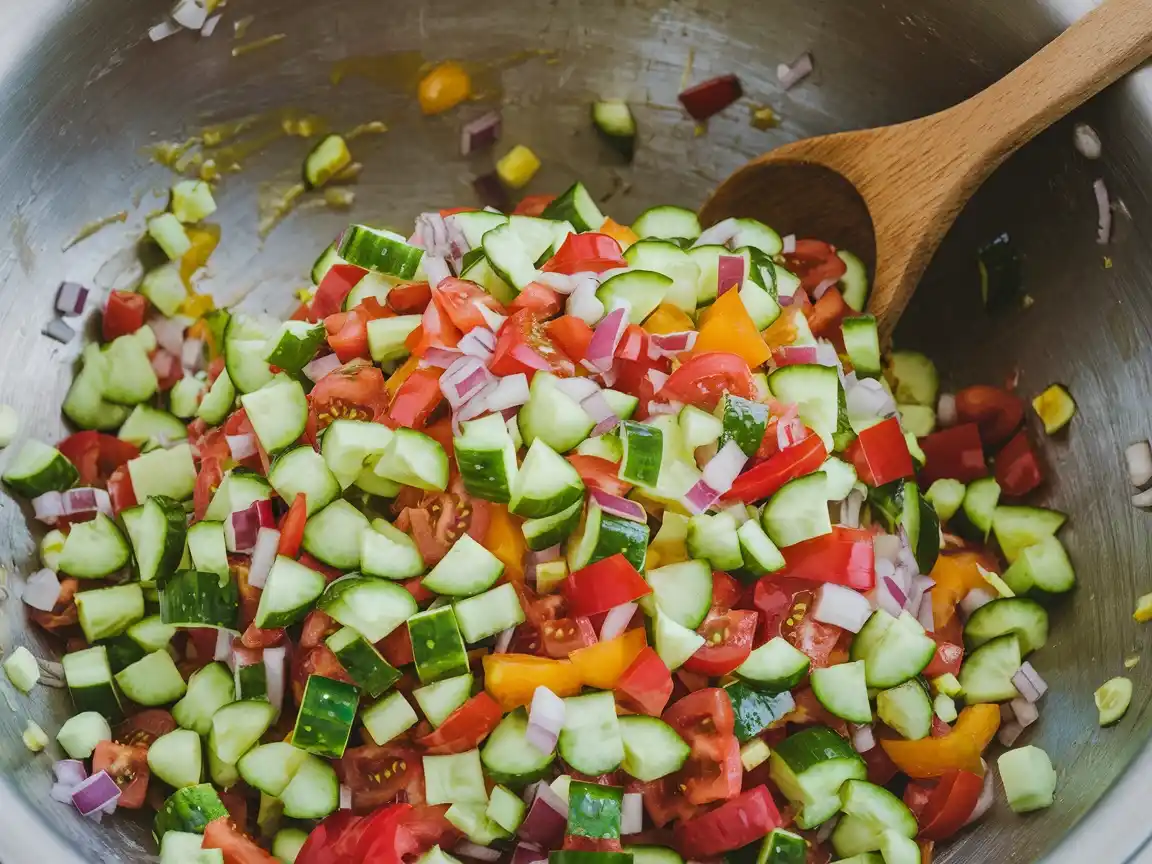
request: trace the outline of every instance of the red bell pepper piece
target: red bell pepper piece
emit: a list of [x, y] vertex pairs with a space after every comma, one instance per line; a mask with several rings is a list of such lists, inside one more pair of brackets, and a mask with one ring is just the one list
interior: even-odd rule
[[926, 463], [920, 473], [920, 480], [925, 484], [930, 484], [938, 479], [946, 478], [955, 479], [965, 483], [987, 476], [988, 470], [985, 460], [979, 429], [975, 424], [969, 423], [940, 431], [918, 440], [926, 458]]
[[718, 113], [741, 98], [743, 94], [742, 86], [737, 76], [732, 73], [708, 80], [685, 90], [679, 94], [678, 99], [692, 118], [698, 121], [703, 121]]
[[612, 237], [602, 233], [590, 232], [582, 234], [570, 234], [550, 260], [541, 267], [542, 272], [553, 272], [570, 275], [581, 272], [593, 272], [600, 273], [627, 265], [621, 253], [620, 244]]
[[606, 612], [622, 604], [634, 601], [651, 593], [651, 588], [623, 554], [617, 553], [570, 574], [563, 584], [563, 592], [569, 603], [570, 614], [574, 617], [589, 617]]
[[145, 321], [148, 303], [147, 299], [141, 294], [129, 291], [111, 291], [102, 319], [102, 337], [104, 342], [110, 342], [121, 336], [136, 332], [142, 327]]
[[1006, 444], [997, 456], [995, 462], [995, 477], [1005, 495], [1013, 497], [1021, 497], [1036, 489], [1044, 480], [1039, 460], [1025, 430], [1022, 429]]
[[788, 482], [796, 478], [816, 471], [824, 462], [828, 455], [826, 448], [821, 439], [813, 434], [802, 441], [777, 453], [739, 476], [728, 491], [722, 496], [722, 500], [739, 500], [749, 504], [768, 498]]
[[673, 684], [670, 671], [655, 651], [650, 647], [645, 647], [619, 679], [614, 690], [618, 703], [630, 711], [656, 717], [661, 715], [673, 691]]
[[845, 454], [855, 467], [859, 477], [870, 486], [881, 486], [899, 479], [910, 477], [914, 474], [914, 467], [909, 450], [898, 420], [892, 417], [864, 430], [848, 448]]
[[708, 813], [680, 821], [674, 830], [676, 845], [684, 858], [698, 860], [717, 857], [756, 841], [784, 823], [767, 786], [760, 785], [741, 794]]
[[871, 534], [863, 530], [834, 526], [832, 533], [799, 543], [782, 550], [786, 563], [785, 568], [779, 573], [765, 578], [771, 579], [781, 576], [840, 585], [864, 592], [872, 589], [875, 585], [874, 554]]

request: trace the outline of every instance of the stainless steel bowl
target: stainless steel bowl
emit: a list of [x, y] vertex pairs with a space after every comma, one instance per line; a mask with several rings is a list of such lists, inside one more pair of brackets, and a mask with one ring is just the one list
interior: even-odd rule
[[[961, 100], [1010, 69], [1085, 10], [1089, 0], [777, 0], [773, 2], [592, 0], [576, 3], [518, 0], [478, 5], [455, 0], [361, 3], [330, 0], [232, 0], [220, 29], [209, 40], [185, 33], [154, 45], [145, 34], [166, 12], [167, 0], [42, 0], [0, 5], [0, 222], [7, 234], [0, 260], [0, 400], [18, 408], [25, 434], [54, 440], [66, 433], [58, 412], [80, 345], [59, 345], [41, 334], [61, 279], [108, 285], [131, 276], [131, 247], [173, 176], [145, 152], [161, 140], [182, 140], [208, 124], [292, 108], [325, 116], [335, 130], [383, 119], [390, 131], [357, 140], [353, 151], [365, 164], [353, 216], [403, 227], [422, 209], [474, 201], [469, 181], [491, 167], [491, 156], [458, 157], [460, 121], [486, 110], [482, 103], [431, 120], [420, 116], [412, 95], [420, 58], [474, 62], [490, 95], [504, 104], [505, 132], [498, 153], [521, 141], [541, 155], [545, 166], [529, 191], [556, 191], [581, 176], [623, 222], [656, 201], [698, 206], [709, 188], [747, 158], [799, 136], [910, 119]], [[945, 860], [1128, 861], [1146, 841], [1149, 754], [1142, 755], [1152, 724], [1152, 665], [1147, 658], [1130, 671], [1137, 693], [1128, 715], [1116, 729], [1098, 730], [1091, 692], [1148, 642], [1131, 617], [1135, 595], [1151, 589], [1149, 516], [1131, 507], [1121, 453], [1129, 442], [1149, 436], [1152, 249], [1139, 234], [1152, 217], [1152, 74], [1145, 71], [1113, 88], [1081, 112], [1104, 140], [1104, 160], [1091, 164], [1072, 150], [1071, 120], [1049, 131], [998, 172], [962, 215], [899, 330], [897, 343], [930, 351], [952, 385], [1001, 380], [1018, 370], [1021, 393], [1031, 396], [1054, 380], [1067, 384], [1081, 407], [1068, 435], [1046, 441], [1047, 503], [1073, 513], [1065, 538], [1078, 568], [1081, 588], [1055, 616], [1052, 643], [1035, 661], [1053, 686], [1031, 740], [1048, 750], [1059, 772], [1058, 800], [1047, 812], [1015, 818], [1003, 804], [942, 854]], [[219, 185], [224, 239], [202, 288], [250, 307], [284, 314], [318, 250], [347, 222], [349, 215], [310, 207], [291, 215], [263, 241], [257, 231], [262, 184], [293, 182], [308, 144], [282, 136], [240, 160], [242, 168]], [[0, 703], [0, 859], [18, 862], [139, 859], [152, 852], [146, 824], [118, 819], [97, 827], [47, 798], [52, 753], [32, 756], [19, 741], [28, 715], [54, 735], [68, 708], [66, 694], [41, 688], [25, 699], [0, 680], [13, 710]], [[1022, 246], [1032, 308], [988, 318], [980, 308], [974, 248], [1006, 229]], [[635, 165], [625, 168], [596, 142], [587, 120], [590, 100], [610, 96], [629, 99], [643, 129]], [[748, 95], [697, 134], [675, 104], [687, 67], [690, 82], [735, 71]], [[33, 572], [36, 550], [20, 504], [0, 497], [0, 560], [14, 575]], [[26, 623], [18, 599], [0, 606], [0, 644], [50, 656], [61, 647]], [[1101, 175], [1124, 205], [1112, 246], [1096, 245], [1092, 181]], [[816, 57], [817, 73], [786, 95], [776, 83], [775, 66], [809, 50]], [[244, 43], [283, 32], [286, 39], [234, 57], [233, 22], [255, 15]], [[128, 218], [63, 252], [83, 225], [124, 209]], [[751, 103], [771, 105], [783, 119], [778, 129], [760, 132], [750, 124]], [[348, 73], [338, 86], [329, 77], [336, 67]]]

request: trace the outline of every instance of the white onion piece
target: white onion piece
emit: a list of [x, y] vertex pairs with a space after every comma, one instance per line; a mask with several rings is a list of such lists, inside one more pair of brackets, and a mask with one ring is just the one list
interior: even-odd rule
[[70, 342], [76, 335], [75, 330], [59, 318], [53, 318], [42, 330], [43, 334], [63, 344]]
[[637, 602], [628, 602], [615, 607], [608, 612], [602, 625], [599, 637], [600, 641], [608, 641], [622, 635], [633, 617], [638, 606]]
[[1099, 159], [1102, 154], [1102, 143], [1096, 131], [1086, 123], [1078, 123], [1074, 126], [1073, 135], [1073, 142], [1077, 151], [1086, 158], [1092, 160]]
[[795, 252], [797, 239], [795, 234], [788, 234], [782, 238], [782, 254], [792, 254]]
[[269, 573], [276, 558], [281, 535], [279, 530], [268, 527], [261, 527], [258, 531], [255, 545], [252, 552], [248, 576], [248, 583], [254, 587], [263, 589]]
[[928, 635], [935, 632], [934, 615], [932, 603], [931, 593], [927, 590], [921, 598], [916, 615], [917, 619]]
[[231, 664], [231, 659], [233, 655], [233, 641], [236, 634], [231, 631], [225, 629], [217, 630], [217, 639], [213, 659], [219, 662], [226, 662]]
[[965, 616], [969, 616], [978, 609], [990, 602], [997, 599], [997, 595], [986, 589], [980, 588], [976, 588], [969, 591], [967, 595], [960, 601], [959, 605]]
[[250, 457], [256, 455], [258, 451], [254, 434], [250, 433], [241, 435], [232, 435], [226, 436], [226, 441], [233, 459], [240, 461]]
[[554, 749], [565, 720], [565, 702], [547, 687], [538, 686], [534, 692], [529, 712], [528, 725], [525, 735], [527, 742], [544, 753], [551, 753]]
[[49, 794], [53, 800], [63, 804], [72, 804], [72, 793], [74, 785], [58, 782], [51, 787]]
[[598, 281], [588, 280], [580, 283], [569, 296], [566, 305], [567, 313], [579, 318], [591, 326], [595, 326], [605, 315], [605, 307], [596, 295], [598, 288]]
[[592, 395], [599, 392], [601, 388], [591, 377], [570, 377], [556, 380], [554, 387], [575, 401], [580, 402]]
[[876, 746], [876, 742], [873, 728], [871, 724], [859, 725], [851, 724], [851, 733], [853, 745], [858, 753], [863, 753], [868, 752]]
[[57, 782], [73, 787], [84, 781], [89, 776], [83, 761], [72, 759], [67, 759], [54, 762], [53, 769]]
[[491, 863], [499, 861], [502, 854], [500, 850], [487, 847], [476, 844], [470, 841], [465, 840], [457, 843], [452, 850], [454, 853], [480, 861]]
[[499, 633], [495, 642], [493, 650], [494, 654], [500, 654], [507, 653], [515, 633], [515, 627], [510, 627]]
[[484, 320], [486, 325], [490, 331], [498, 334], [508, 316], [503, 315], [490, 308], [484, 304], [477, 304], [477, 308]]
[[864, 493], [858, 488], [853, 488], [841, 505], [840, 524], [845, 527], [852, 528], [859, 528], [861, 524], [861, 512], [865, 497]]
[[193, 319], [183, 316], [177, 316], [170, 318], [160, 315], [151, 315], [147, 322], [156, 337], [156, 342], [159, 347], [175, 355], [180, 355], [183, 347], [185, 329], [193, 324]]
[[853, 386], [846, 388], [845, 398], [846, 402], [846, 409], [851, 417], [856, 418], [878, 417], [885, 418], [897, 415], [897, 407], [893, 398], [880, 382], [874, 379], [861, 379]]
[[340, 784], [339, 791], [339, 810], [352, 810], [352, 792], [351, 788], [343, 784]]
[[529, 397], [529, 387], [526, 375], [522, 372], [501, 378], [497, 381], [495, 388], [486, 396], [490, 411], [502, 411], [508, 408], [514, 408], [525, 404]]
[[939, 398], [937, 408], [937, 421], [940, 426], [944, 428], [950, 427], [956, 424], [958, 420], [957, 404], [955, 395], [951, 393], [942, 393]]
[[57, 574], [49, 569], [45, 568], [38, 571], [27, 579], [21, 597], [23, 603], [35, 609], [46, 612], [51, 612], [59, 599], [61, 588]]
[[1132, 496], [1132, 502], [1135, 507], [1143, 508], [1152, 507], [1152, 488]]
[[726, 245], [739, 231], [739, 226], [737, 221], [733, 216], [719, 222], [703, 231], [693, 243], [693, 247], [708, 245]]
[[423, 266], [430, 285], [435, 287], [445, 280], [451, 278], [451, 271], [445, 258], [429, 254], [425, 254], [423, 261]]
[[286, 692], [287, 656], [287, 645], [281, 645], [263, 649], [263, 662], [265, 669], [267, 699], [277, 712], [281, 710]]
[[823, 583], [818, 590], [812, 613], [812, 617], [817, 621], [838, 627], [853, 633], [858, 633], [873, 612], [871, 605], [867, 598], [858, 592], [846, 587], [830, 583]]
[[1097, 244], [1105, 245], [1111, 240], [1112, 226], [1112, 219], [1111, 202], [1108, 190], [1103, 179], [1098, 179], [1092, 184], [1098, 211], [1098, 221]]
[[641, 793], [631, 792], [623, 794], [620, 830], [622, 835], [639, 834], [642, 830], [643, 824], [643, 806]]
[[1152, 480], [1152, 444], [1145, 440], [1131, 444], [1125, 451], [1125, 457], [1130, 483], [1135, 487], [1142, 487]]
[[457, 350], [462, 354], [479, 360], [486, 365], [492, 360], [495, 343], [495, 336], [485, 328], [476, 327], [463, 336], [457, 346]]
[[784, 90], [789, 90], [809, 75], [814, 69], [813, 61], [810, 53], [805, 53], [792, 64], [777, 64], [777, 77]]
[[148, 34], [151, 41], [158, 42], [182, 31], [182, 27], [170, 19], [167, 18], [149, 29]]
[[563, 295], [569, 295], [573, 293], [580, 283], [579, 279], [572, 275], [554, 272], [541, 272], [535, 281]]
[[63, 497], [59, 491], [50, 491], [34, 498], [32, 502], [35, 519], [49, 525], [55, 525], [59, 518], [64, 515]]
[[199, 0], [180, 0], [170, 14], [174, 21], [186, 29], [199, 30], [203, 27], [209, 14], [205, 5]]
[[1039, 711], [1036, 704], [1021, 697], [1017, 697], [1009, 703], [1014, 715], [1015, 719], [1022, 727], [1026, 728], [1034, 723], [1039, 717]]
[[439, 380], [439, 388], [453, 409], [458, 409], [483, 390], [494, 379], [482, 363], [474, 357], [460, 356], [445, 372]]
[[314, 383], [318, 382], [342, 365], [336, 354], [331, 354], [315, 359], [306, 365], [303, 370], [304, 375]]
[[984, 816], [994, 803], [995, 795], [995, 785], [992, 769], [982, 760], [985, 772], [983, 779], [983, 785], [978, 800], [972, 813], [965, 822], [965, 826], [978, 820]]
[[734, 440], [729, 440], [708, 463], [704, 468], [702, 474], [703, 482], [720, 494], [728, 491], [746, 464], [748, 457]]
[[600, 371], [612, 367], [614, 354], [628, 324], [628, 310], [622, 307], [614, 310], [610, 313], [596, 326], [584, 359]]

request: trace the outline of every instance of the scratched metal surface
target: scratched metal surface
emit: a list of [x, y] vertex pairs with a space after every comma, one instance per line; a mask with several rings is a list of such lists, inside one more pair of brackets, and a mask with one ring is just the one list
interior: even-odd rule
[[[357, 140], [353, 151], [365, 165], [353, 216], [402, 227], [421, 209], [471, 201], [470, 180], [492, 157], [458, 157], [459, 112], [445, 118], [420, 119], [409, 88], [396, 73], [329, 82], [332, 65], [351, 57], [415, 51], [432, 60], [502, 61], [505, 141], [529, 144], [546, 163], [530, 191], [556, 190], [581, 176], [622, 222], [656, 201], [697, 206], [711, 185], [751, 155], [798, 136], [908, 119], [961, 100], [1013, 66], [1084, 9], [1087, 0], [1039, 3], [1016, 0], [762, 0], [758, 2], [580, 2], [317, 2], [232, 0], [222, 29], [208, 41], [186, 34], [153, 46], [144, 36], [166, 7], [164, 0], [43, 0], [0, 5], [0, 400], [19, 409], [26, 433], [53, 441], [65, 433], [58, 411], [80, 344], [60, 346], [39, 334], [62, 278], [102, 284], [132, 277], [125, 264], [148, 211], [159, 206], [172, 175], [142, 154], [142, 148], [203, 126], [288, 107], [325, 115], [337, 129], [376, 119], [389, 123], [389, 133]], [[1152, 730], [1152, 662], [1135, 666], [1135, 703], [1119, 729], [1097, 730], [1091, 692], [1148, 642], [1131, 621], [1132, 598], [1150, 588], [1148, 516], [1129, 507], [1120, 451], [1150, 432], [1146, 407], [1151, 377], [1146, 334], [1152, 330], [1152, 250], [1139, 228], [1150, 223], [1152, 81], [1146, 73], [1125, 81], [1082, 111], [1105, 139], [1105, 161], [1090, 166], [1071, 150], [1068, 122], [1041, 137], [996, 175], [961, 217], [900, 329], [897, 343], [931, 351], [951, 384], [999, 379], [1018, 368], [1022, 393], [1031, 395], [1055, 379], [1069, 385], [1081, 408], [1070, 435], [1048, 442], [1049, 503], [1074, 514], [1065, 536], [1082, 580], [1076, 596], [1056, 615], [1052, 643], [1035, 661], [1052, 685], [1039, 726], [1027, 739], [1048, 749], [1060, 774], [1057, 803], [1042, 815], [1014, 818], [1003, 805], [943, 854], [945, 860], [1055, 861], [1128, 859], [1148, 835], [1148, 819], [1133, 802], [1147, 800], [1149, 759], [1125, 774]], [[292, 215], [263, 242], [256, 232], [260, 184], [292, 181], [306, 143], [282, 138], [248, 159], [219, 188], [224, 239], [202, 287], [252, 308], [284, 314], [318, 250], [348, 221], [348, 215], [310, 208]], [[18, 739], [28, 715], [54, 734], [67, 707], [64, 694], [41, 688], [27, 700], [0, 681], [15, 710], [0, 700], [0, 855], [9, 863], [33, 860], [137, 860], [153, 852], [146, 825], [119, 819], [98, 828], [47, 798], [51, 754], [31, 756]], [[990, 320], [980, 311], [972, 248], [1005, 229], [1023, 244], [1032, 309]], [[693, 82], [727, 71], [739, 74], [749, 96], [698, 136], [673, 105], [690, 54]], [[596, 144], [587, 121], [588, 102], [595, 96], [621, 96], [636, 105], [642, 132], [636, 164], [626, 170]], [[35, 546], [17, 502], [0, 495], [0, 562], [19, 575], [32, 572]], [[1097, 247], [1091, 181], [1102, 175], [1128, 208], [1112, 248]], [[10, 600], [0, 609], [0, 644], [48, 655], [59, 648], [25, 625], [20, 603]], [[816, 55], [816, 75], [789, 94], [780, 93], [773, 70], [805, 50]], [[254, 13], [247, 41], [282, 32], [288, 37], [258, 52], [233, 58], [231, 21]], [[85, 223], [124, 209], [130, 216], [65, 253], [60, 251]], [[749, 124], [752, 103], [773, 105], [784, 123], [769, 133]], [[511, 58], [544, 48], [548, 56]]]

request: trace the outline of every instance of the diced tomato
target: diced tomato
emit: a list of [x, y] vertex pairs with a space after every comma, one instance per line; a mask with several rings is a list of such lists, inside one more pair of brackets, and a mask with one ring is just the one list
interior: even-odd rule
[[738, 476], [729, 490], [721, 496], [725, 500], [737, 500], [751, 504], [769, 497], [791, 480], [816, 471], [827, 458], [828, 452], [822, 440], [814, 434], [810, 434], [807, 438], [781, 451]]
[[797, 239], [794, 251], [783, 256], [786, 268], [801, 279], [801, 287], [809, 294], [822, 282], [839, 280], [847, 270], [845, 262], [837, 256], [835, 247], [823, 241], [806, 239]]
[[94, 431], [83, 431], [69, 436], [58, 444], [57, 448], [78, 470], [80, 486], [105, 487], [115, 472], [129, 461], [141, 455], [139, 448], [114, 436]]
[[[912, 781], [906, 785], [902, 798], [907, 807], [918, 820], [931, 797], [934, 786], [925, 783]], [[876, 749], [884, 749], [878, 747]]]
[[960, 644], [938, 640], [936, 651], [930, 663], [923, 672], [926, 677], [933, 678], [946, 674], [958, 675], [964, 656], [964, 647]]
[[424, 799], [423, 763], [419, 753], [416, 749], [399, 742], [391, 742], [383, 747], [370, 744], [347, 749], [337, 764], [338, 773], [352, 792], [352, 809], [358, 814], [364, 814], [393, 801], [401, 790], [422, 803]]
[[1044, 479], [1039, 459], [1028, 437], [1026, 431], [1022, 429], [1001, 449], [995, 460], [995, 476], [1004, 494], [1013, 497], [1022, 497], [1039, 487]]
[[555, 290], [540, 282], [532, 282], [525, 287], [508, 307], [510, 312], [522, 310], [529, 310], [545, 318], [550, 318], [558, 314], [563, 307], [564, 303], [563, 297]]
[[284, 643], [287, 639], [286, 631], [282, 628], [261, 629], [251, 623], [242, 635], [241, 642], [246, 648], [257, 649], [270, 648]]
[[574, 361], [580, 361], [584, 359], [594, 333], [593, 329], [584, 321], [576, 316], [568, 315], [563, 315], [545, 323], [545, 330], [548, 336], [559, 350]]
[[706, 688], [692, 693], [676, 702], [664, 712], [662, 719], [676, 730], [691, 747], [691, 754], [688, 761], [678, 774], [685, 796], [690, 803], [700, 805], [733, 797], [740, 792], [743, 771], [739, 751], [739, 743], [734, 734], [734, 716], [728, 694], [720, 688]]
[[79, 580], [72, 578], [65, 578], [60, 581], [61, 590], [55, 605], [51, 611], [43, 611], [27, 606], [27, 615], [41, 627], [51, 632], [57, 632], [78, 624], [78, 610], [74, 598], [79, 586]]
[[686, 859], [700, 860], [732, 851], [756, 841], [784, 823], [767, 787], [760, 785], [737, 796], [709, 813], [685, 820], [675, 827], [676, 846]]
[[159, 348], [150, 353], [151, 365], [157, 377], [158, 383], [159, 392], [168, 392], [185, 376], [180, 358], [163, 349]]
[[389, 420], [395, 427], [423, 429], [432, 414], [444, 399], [440, 386], [440, 380], [443, 370], [436, 368], [418, 369], [408, 377], [397, 392], [388, 411]]
[[203, 519], [214, 495], [223, 479], [224, 474], [222, 465], [219, 459], [212, 457], [205, 457], [201, 461], [193, 493], [195, 519], [199, 521]]
[[984, 457], [983, 445], [978, 427], [972, 422], [936, 432], [918, 440], [925, 455], [926, 462], [919, 475], [921, 483], [929, 485], [937, 479], [950, 478], [965, 483], [987, 476], [988, 472]]
[[555, 195], [541, 194], [524, 196], [517, 205], [513, 212], [516, 215], [521, 215], [535, 217], [540, 217], [543, 213], [556, 197]]
[[448, 278], [432, 288], [432, 295], [440, 309], [445, 313], [453, 325], [464, 334], [475, 328], [488, 326], [481, 307], [501, 315], [508, 313], [500, 302], [473, 282], [455, 278]]
[[752, 650], [759, 617], [756, 611], [733, 610], [723, 613], [711, 612], [699, 630], [706, 640], [704, 645], [682, 665], [687, 671], [715, 677], [729, 674], [748, 658]]
[[641, 792], [644, 809], [657, 828], [662, 828], [675, 820], [686, 820], [700, 812], [700, 807], [689, 802], [678, 787], [678, 775], [671, 775], [654, 781], [630, 785], [628, 790]]
[[310, 409], [305, 435], [310, 442], [316, 442], [320, 432], [336, 419], [349, 419], [380, 422], [385, 415], [388, 403], [388, 397], [382, 372], [369, 361], [357, 359], [334, 370], [319, 381], [308, 396]]
[[[871, 590], [875, 586], [874, 554], [871, 534], [865, 530], [833, 526], [832, 532], [785, 548], [783, 552], [786, 566], [778, 575], [815, 582], [829, 582], [864, 592]], [[773, 574], [763, 579], [774, 580], [778, 574]]]
[[296, 864], [358, 864], [358, 859], [352, 857], [356, 846], [353, 836], [358, 840], [359, 834], [359, 826], [367, 820], [347, 810], [337, 810], [312, 830], [296, 858]]
[[[310, 611], [304, 620], [298, 646], [302, 649], [313, 648], [320, 644], [330, 635], [340, 629], [341, 625], [328, 615], [320, 610]], [[406, 631], [406, 627], [401, 629]]]
[[428, 282], [420, 282], [396, 286], [389, 291], [386, 300], [387, 307], [401, 315], [422, 313], [431, 300], [431, 289]]
[[814, 620], [810, 615], [805, 615], [785, 636], [797, 649], [808, 656], [814, 668], [821, 668], [833, 665], [832, 657], [843, 632], [840, 628]]
[[398, 528], [411, 535], [428, 567], [433, 567], [464, 532], [481, 544], [485, 541], [491, 519], [490, 502], [468, 496], [457, 476], [445, 493], [423, 492], [408, 486], [414, 498], [403, 500], [404, 489], [394, 505], [401, 510], [395, 523]]
[[622, 604], [634, 601], [651, 593], [651, 588], [623, 554], [618, 553], [574, 572], [569, 575], [561, 586], [573, 616], [592, 616], [606, 612]]
[[175, 730], [178, 726], [171, 713], [163, 709], [148, 709], [137, 713], [118, 724], [114, 730], [113, 740], [122, 745], [148, 748], [158, 738]]
[[725, 392], [748, 399], [754, 398], [755, 388], [751, 372], [746, 362], [738, 355], [719, 352], [694, 355], [673, 372], [660, 391], [660, 397], [693, 405], [709, 411], [714, 409]]
[[296, 496], [280, 524], [280, 536], [277, 554], [285, 557], [296, 558], [298, 554], [302, 543], [307, 514], [306, 493], [300, 492]]
[[451, 713], [433, 732], [417, 739], [417, 743], [429, 754], [454, 754], [474, 749], [492, 732], [502, 719], [503, 713], [499, 704], [484, 690]]
[[618, 702], [622, 706], [635, 713], [658, 716], [662, 713], [672, 693], [673, 685], [670, 673], [665, 663], [651, 647], [645, 647], [631, 664], [618, 681], [614, 691]]
[[597, 640], [596, 632], [588, 617], [565, 617], [543, 622], [539, 627], [542, 651], [545, 656], [556, 659], [565, 659], [573, 652], [596, 644]]
[[375, 646], [385, 660], [397, 669], [413, 663], [414, 659], [408, 627], [399, 627]]
[[712, 78], [688, 88], [679, 93], [678, 98], [686, 111], [695, 120], [701, 123], [721, 111], [741, 98], [743, 91], [739, 78], [733, 74], [726, 74]]
[[867, 766], [868, 771], [867, 778], [869, 782], [882, 786], [887, 784], [899, 773], [896, 765], [887, 754], [883, 747], [877, 745], [860, 754]]
[[561, 377], [571, 377], [576, 371], [572, 361], [555, 346], [545, 330], [545, 319], [528, 308], [514, 313], [502, 326], [498, 335], [494, 355], [488, 369], [495, 375], [502, 376], [524, 373], [530, 378], [539, 370], [549, 371]]
[[293, 652], [291, 660], [292, 684], [293, 694], [297, 705], [301, 702], [308, 677], [315, 675], [330, 678], [350, 684], [354, 683], [331, 650], [322, 644], [311, 649]]
[[425, 308], [419, 325], [408, 337], [405, 343], [413, 355], [420, 357], [424, 356], [430, 348], [453, 349], [459, 342], [463, 334], [451, 320], [434, 297]]
[[776, 574], [761, 578], [756, 584], [753, 593], [753, 605], [760, 613], [761, 632], [757, 642], [764, 643], [773, 637], [788, 635], [814, 603], [818, 585], [813, 582]]
[[220, 817], [206, 826], [202, 843], [202, 849], [218, 849], [222, 851], [224, 864], [277, 864], [278, 860], [237, 829], [229, 817]]
[[129, 291], [113, 290], [110, 295], [102, 317], [102, 340], [107, 343], [121, 336], [134, 333], [144, 325], [148, 304], [147, 299], [141, 294]]
[[137, 502], [130, 475], [126, 465], [116, 469], [108, 479], [107, 487], [114, 512], [118, 514], [124, 510], [136, 506]]
[[1004, 389], [986, 385], [975, 385], [956, 392], [956, 410], [960, 424], [974, 423], [979, 427], [980, 437], [988, 448], [994, 448], [1008, 440], [1023, 421], [1025, 403], [1020, 398]]
[[827, 289], [807, 313], [809, 327], [815, 337], [831, 340], [839, 352], [843, 347], [842, 325], [845, 318], [855, 314], [845, 301], [837, 288], [833, 287]]
[[613, 269], [627, 266], [617, 240], [605, 234], [593, 232], [579, 234], [569, 234], [554, 256], [541, 267], [544, 272], [555, 272], [569, 275], [584, 272], [600, 273]]
[[726, 612], [738, 605], [746, 592], [744, 586], [737, 580], [726, 572], [714, 570], [712, 574], [713, 587], [712, 596], [712, 610], [721, 613]]
[[913, 476], [914, 468], [911, 455], [898, 419], [893, 416], [863, 430], [847, 449], [845, 454], [855, 467], [859, 477], [870, 486], [881, 486], [896, 480]]
[[353, 288], [367, 273], [366, 269], [348, 263], [336, 263], [328, 270], [318, 286], [312, 299], [309, 311], [311, 321], [320, 321], [341, 311], [344, 301]]
[[323, 322], [327, 333], [327, 341], [341, 363], [347, 363], [358, 358], [370, 359], [367, 324], [369, 319], [357, 309], [346, 312], [335, 313], [324, 318]]
[[121, 790], [121, 794], [117, 802], [118, 807], [129, 809], [140, 809], [144, 804], [150, 777], [150, 772], [147, 760], [147, 747], [139, 745], [127, 745], [109, 741], [102, 741], [97, 744], [92, 757], [92, 774], [105, 770]]
[[921, 828], [920, 835], [923, 839], [938, 841], [948, 838], [962, 827], [975, 810], [983, 785], [983, 779], [975, 773], [959, 770], [952, 770], [943, 775], [917, 818]]

